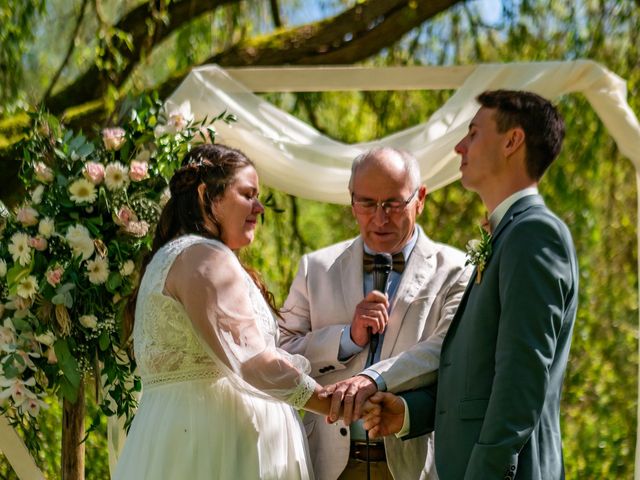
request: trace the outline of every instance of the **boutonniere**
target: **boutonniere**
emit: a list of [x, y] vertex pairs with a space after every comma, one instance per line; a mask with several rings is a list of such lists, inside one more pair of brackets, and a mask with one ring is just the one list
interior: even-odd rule
[[491, 240], [492, 236], [484, 228], [479, 228], [481, 235], [480, 239], [473, 239], [468, 242], [466, 246], [467, 256], [466, 265], [470, 264], [475, 266], [477, 271], [476, 279], [476, 283], [480, 283], [482, 278], [482, 274], [490, 257], [492, 250]]

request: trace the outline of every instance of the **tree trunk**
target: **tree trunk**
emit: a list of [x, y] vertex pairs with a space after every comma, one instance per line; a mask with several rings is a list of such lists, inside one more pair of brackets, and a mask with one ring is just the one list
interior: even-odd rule
[[84, 382], [81, 382], [78, 388], [78, 394], [76, 402], [72, 403], [65, 399], [63, 401], [62, 452], [61, 466], [62, 468], [62, 480], [84, 480], [84, 463], [85, 445], [82, 441], [85, 435], [85, 405]]

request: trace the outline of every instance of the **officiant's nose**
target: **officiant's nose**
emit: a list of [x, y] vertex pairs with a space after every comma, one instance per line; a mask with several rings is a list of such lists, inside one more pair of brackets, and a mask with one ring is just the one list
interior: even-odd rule
[[389, 213], [388, 213], [386, 208], [380, 203], [378, 203], [374, 214], [374, 220], [377, 225], [382, 225], [388, 223], [389, 219]]
[[466, 142], [467, 136], [466, 136], [455, 145], [454, 150], [457, 154], [463, 155], [466, 149]]

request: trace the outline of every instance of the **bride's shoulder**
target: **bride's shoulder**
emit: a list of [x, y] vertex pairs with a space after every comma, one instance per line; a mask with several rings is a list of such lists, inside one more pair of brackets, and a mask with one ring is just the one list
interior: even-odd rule
[[176, 255], [176, 262], [184, 266], [188, 269], [194, 268], [200, 270], [212, 268], [219, 268], [223, 266], [227, 267], [239, 265], [239, 262], [235, 253], [222, 242], [216, 239], [208, 238], [196, 235], [185, 235], [173, 240], [168, 244], [169, 250], [173, 250]]

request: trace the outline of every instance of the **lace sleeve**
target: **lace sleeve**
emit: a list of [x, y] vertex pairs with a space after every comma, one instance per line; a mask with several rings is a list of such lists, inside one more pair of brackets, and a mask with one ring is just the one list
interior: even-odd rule
[[234, 254], [224, 245], [216, 243], [200, 243], [185, 249], [177, 258], [168, 274], [165, 286], [166, 292], [182, 304], [193, 325], [197, 335], [207, 351], [243, 380], [239, 385], [250, 390], [255, 394], [260, 392], [300, 408], [307, 402], [316, 387], [315, 381], [307, 375], [310, 363], [300, 355], [292, 355], [276, 347], [275, 338], [277, 327], [262, 297], [256, 299], [253, 285]]

